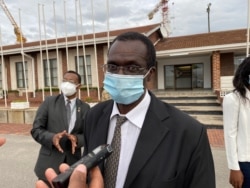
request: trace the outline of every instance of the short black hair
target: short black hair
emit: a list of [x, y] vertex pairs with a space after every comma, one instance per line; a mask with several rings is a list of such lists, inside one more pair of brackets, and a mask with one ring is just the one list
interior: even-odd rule
[[69, 70], [65, 72], [64, 75], [68, 73], [70, 73], [74, 74], [78, 77], [78, 81], [81, 85], [81, 78], [80, 74], [75, 71], [71, 70]]
[[147, 68], [149, 69], [151, 67], [155, 66], [156, 62], [156, 52], [153, 44], [149, 38], [142, 34], [137, 32], [126, 32], [117, 36], [113, 41], [109, 49], [110, 49], [115, 42], [116, 41], [133, 41], [137, 40], [140, 41], [145, 44], [147, 51], [147, 55], [146, 59], [147, 63]]
[[243, 60], [243, 61], [238, 67], [235, 73], [233, 80], [233, 85], [235, 88], [234, 90], [239, 92], [239, 93], [243, 99], [246, 99], [246, 88], [250, 89], [249, 88], [250, 84], [249, 85], [250, 68], [250, 57], [248, 57]]

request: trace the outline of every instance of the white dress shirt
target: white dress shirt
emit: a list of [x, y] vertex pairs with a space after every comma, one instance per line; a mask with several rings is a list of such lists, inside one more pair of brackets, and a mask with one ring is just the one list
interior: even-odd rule
[[124, 185], [128, 170], [131, 159], [141, 130], [151, 99], [149, 94], [147, 90], [146, 93], [142, 101], [134, 108], [129, 112], [126, 114], [120, 114], [120, 113], [117, 107], [116, 103], [114, 103], [113, 110], [110, 117], [110, 123], [107, 143], [111, 143], [113, 136], [115, 128], [116, 122], [116, 116], [117, 114], [121, 115], [126, 116], [127, 120], [126, 122], [122, 124], [121, 131], [121, 147], [119, 163], [117, 175], [116, 187], [119, 188], [123, 187]]
[[223, 100], [223, 113], [224, 135], [226, 152], [228, 165], [228, 168], [234, 170], [239, 170], [240, 168], [238, 162], [250, 162], [250, 100], [250, 91], [247, 89], [246, 95], [249, 100], [244, 101], [239, 98], [239, 94], [237, 92], [233, 92], [226, 95]]

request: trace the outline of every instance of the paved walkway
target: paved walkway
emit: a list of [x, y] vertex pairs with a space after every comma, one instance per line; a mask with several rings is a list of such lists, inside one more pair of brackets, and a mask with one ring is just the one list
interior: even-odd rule
[[[32, 125], [28, 124], [4, 124], [0, 123], [0, 134], [7, 134], [24, 135], [30, 135], [30, 131], [32, 127]], [[209, 139], [211, 146], [211, 147], [215, 147], [224, 148], [224, 141], [223, 130], [221, 129], [208, 129], [207, 131]]]
[[[30, 132], [32, 125], [22, 124], [0, 124], [0, 137], [4, 137], [8, 140], [6, 144], [0, 148], [0, 187], [7, 188], [35, 188], [34, 184], [36, 180], [33, 170], [40, 146], [34, 141], [30, 135]], [[231, 188], [228, 181], [229, 172], [227, 166], [224, 146], [223, 129], [209, 129], [207, 131], [213, 154], [215, 166], [216, 180], [216, 184], [217, 188]]]

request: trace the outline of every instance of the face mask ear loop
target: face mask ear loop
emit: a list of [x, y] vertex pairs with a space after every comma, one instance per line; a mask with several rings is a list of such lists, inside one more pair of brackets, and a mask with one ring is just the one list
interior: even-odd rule
[[151, 70], [151, 67], [144, 76], [143, 79], [147, 77]]

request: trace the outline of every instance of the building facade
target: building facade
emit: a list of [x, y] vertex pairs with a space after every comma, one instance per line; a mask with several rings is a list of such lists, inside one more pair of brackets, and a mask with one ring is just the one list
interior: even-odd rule
[[154, 43], [157, 53], [157, 69], [155, 78], [147, 87], [152, 90], [193, 90], [206, 89], [214, 91], [220, 97], [224, 93], [232, 89], [232, 77], [236, 68], [246, 56], [247, 41], [247, 30], [243, 29], [237, 30], [207, 33], [185, 36], [165, 38], [161, 26], [157, 24], [142, 27], [123, 29], [109, 32], [109, 37], [107, 37], [107, 32], [62, 38], [44, 41], [30, 42], [19, 44], [4, 46], [1, 47], [0, 56], [0, 87], [1, 93], [0, 106], [9, 106], [12, 101], [24, 101], [28, 102], [32, 105], [40, 104], [46, 96], [58, 94], [60, 92], [59, 87], [64, 73], [68, 70], [75, 70], [82, 76], [82, 88], [79, 97], [87, 102], [98, 101], [102, 100], [102, 91], [104, 74], [101, 66], [106, 62], [109, 43], [108, 38], [112, 41], [118, 34], [128, 31], [136, 31], [145, 34]]

